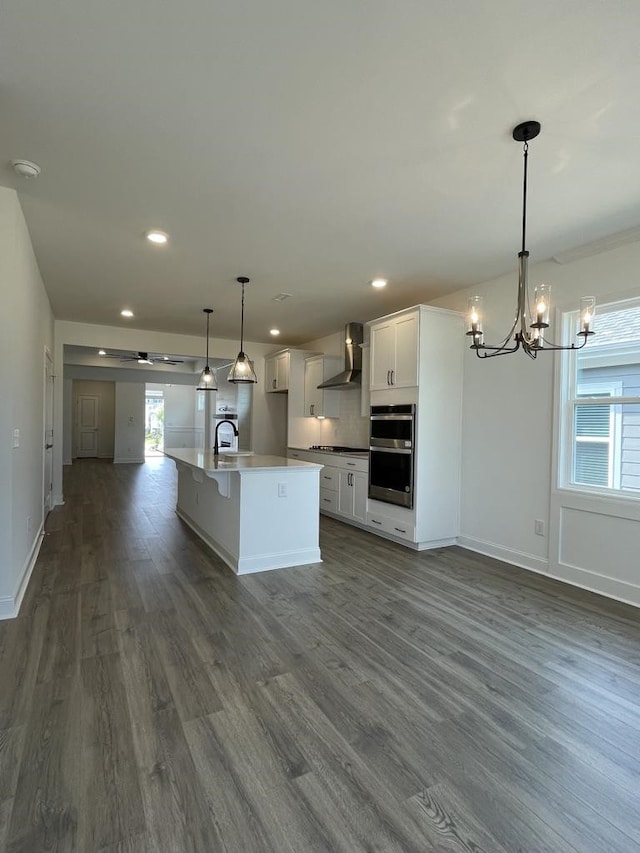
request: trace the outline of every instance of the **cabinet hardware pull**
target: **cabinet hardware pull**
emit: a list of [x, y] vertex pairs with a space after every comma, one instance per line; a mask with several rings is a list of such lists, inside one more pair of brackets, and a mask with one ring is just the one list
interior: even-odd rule
[[387, 372], [387, 385], [389, 385], [391, 384], [390, 379], [390, 375], [391, 371], [389, 369]]
[[375, 524], [380, 525], [383, 523], [379, 521], [374, 519], [371, 519], [371, 522]]
[[402, 529], [397, 527], [394, 528], [397, 532], [406, 533], [406, 529]]
[[326, 502], [331, 502], [330, 499], [324, 498], [323, 497], [323, 501]]
[[348, 462], [347, 461], [347, 466], [354, 467], [355, 467], [356, 463]]
[[394, 385], [395, 383], [395, 370], [391, 370], [390, 372], [391, 376], [391, 383], [389, 384]]

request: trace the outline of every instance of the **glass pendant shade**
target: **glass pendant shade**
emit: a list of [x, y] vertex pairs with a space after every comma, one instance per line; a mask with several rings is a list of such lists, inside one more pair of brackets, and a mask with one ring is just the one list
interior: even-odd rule
[[214, 371], [212, 371], [208, 364], [207, 364], [200, 374], [197, 390], [202, 391], [217, 391], [217, 385]]
[[207, 314], [206, 335], [206, 353], [205, 366], [200, 375], [196, 391], [217, 391], [217, 385], [215, 371], [212, 371], [209, 365], [209, 319], [213, 309], [203, 309], [203, 313]]
[[242, 383], [257, 383], [257, 379], [254, 368], [253, 363], [243, 351], [240, 351], [236, 359], [233, 364], [228, 376], [228, 381], [235, 384]]
[[241, 318], [241, 331], [240, 350], [232, 366], [227, 378], [229, 383], [238, 384], [253, 384], [257, 383], [257, 378], [255, 372], [253, 363], [246, 354], [243, 349], [244, 319], [245, 285], [250, 282], [248, 277], [238, 277], [237, 280], [242, 287]]

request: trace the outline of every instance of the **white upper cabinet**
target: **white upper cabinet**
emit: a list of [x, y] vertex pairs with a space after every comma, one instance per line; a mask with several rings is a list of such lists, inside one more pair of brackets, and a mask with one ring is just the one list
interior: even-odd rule
[[372, 323], [370, 327], [370, 390], [375, 391], [390, 388], [403, 388], [416, 387], [418, 383], [419, 343], [419, 313], [413, 310], [407, 313], [400, 313]]
[[328, 356], [315, 356], [305, 360], [305, 406], [304, 413], [306, 417], [339, 417], [340, 409], [339, 391], [328, 389], [320, 389], [316, 387], [333, 376], [340, 370], [343, 361], [339, 358]]
[[265, 358], [265, 392], [271, 393], [282, 392], [287, 392], [289, 388], [290, 362], [290, 354], [289, 349], [275, 354]]

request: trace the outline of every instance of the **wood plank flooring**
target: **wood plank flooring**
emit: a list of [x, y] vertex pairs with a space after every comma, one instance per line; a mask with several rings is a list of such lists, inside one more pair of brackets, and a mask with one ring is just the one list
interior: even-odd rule
[[418, 554], [332, 520], [321, 520], [322, 564], [237, 578], [175, 517], [175, 466], [161, 458], [139, 467], [81, 460], [65, 472], [65, 504], [49, 515], [47, 535], [18, 619], [0, 623], [0, 850], [9, 853], [360, 853], [431, 853], [630, 853], [640, 849], [640, 611], [452, 547]]

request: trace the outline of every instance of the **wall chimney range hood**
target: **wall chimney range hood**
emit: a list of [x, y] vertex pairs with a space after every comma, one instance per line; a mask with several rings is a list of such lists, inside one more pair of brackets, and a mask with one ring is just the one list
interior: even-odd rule
[[356, 387], [361, 386], [362, 360], [362, 350], [360, 346], [363, 342], [363, 325], [359, 323], [348, 323], [345, 327], [345, 370], [319, 385], [318, 389], [338, 389]]

